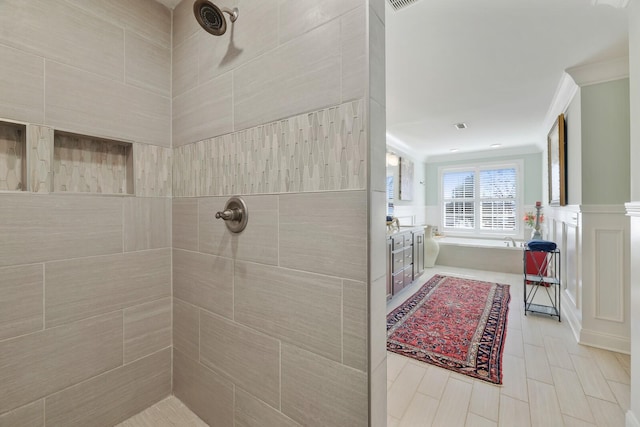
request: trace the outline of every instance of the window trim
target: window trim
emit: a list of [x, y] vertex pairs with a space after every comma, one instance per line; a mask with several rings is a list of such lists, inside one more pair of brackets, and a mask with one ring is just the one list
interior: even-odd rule
[[[460, 164], [449, 166], [440, 166], [438, 169], [438, 208], [439, 226], [441, 231], [448, 235], [455, 236], [480, 237], [494, 237], [511, 236], [516, 237], [521, 235], [523, 231], [523, 225], [521, 220], [523, 213], [524, 176], [523, 178], [524, 161], [520, 159], [497, 162], [477, 163]], [[502, 230], [482, 230], [480, 227], [480, 221], [479, 172], [482, 170], [503, 169], [506, 168], [515, 168], [516, 172], [516, 213], [515, 230], [510, 231]], [[445, 228], [445, 220], [443, 211], [444, 207], [443, 182], [443, 174], [453, 172], [472, 171], [475, 173], [475, 184], [476, 197], [474, 198], [475, 214], [475, 228], [472, 230], [466, 230], [451, 228]]]

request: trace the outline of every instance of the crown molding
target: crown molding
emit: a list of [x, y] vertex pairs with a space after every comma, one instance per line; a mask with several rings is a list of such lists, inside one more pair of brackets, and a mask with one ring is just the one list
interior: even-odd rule
[[[552, 127], [555, 121], [560, 114], [566, 112], [570, 103], [573, 99], [579, 88], [579, 87], [571, 76], [565, 71], [557, 87], [553, 98], [546, 115], [543, 124], [543, 128], [545, 132]], [[546, 147], [546, 140], [543, 145]]]
[[420, 161], [424, 162], [424, 159], [414, 150], [407, 144], [399, 138], [388, 132], [386, 134], [386, 140], [387, 152], [391, 152], [395, 154], [399, 154], [411, 157], [416, 161]]
[[529, 154], [538, 154], [543, 151], [540, 147], [534, 144], [527, 145], [497, 149], [473, 151], [467, 152], [450, 153], [437, 155], [427, 156], [424, 163], [435, 163], [455, 161], [463, 161], [481, 159], [499, 159], [504, 157], [528, 155]]
[[629, 77], [629, 58], [626, 56], [618, 58], [570, 68], [565, 70], [580, 87], [617, 80]]

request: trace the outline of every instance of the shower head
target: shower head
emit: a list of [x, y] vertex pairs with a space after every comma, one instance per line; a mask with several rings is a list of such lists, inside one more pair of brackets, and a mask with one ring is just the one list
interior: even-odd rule
[[238, 11], [237, 7], [232, 10], [225, 8], [220, 9], [212, 3], [206, 0], [196, 0], [194, 4], [194, 14], [198, 22], [203, 29], [213, 35], [220, 36], [226, 32], [226, 20], [223, 13], [229, 13], [231, 22], [235, 22], [238, 17]]

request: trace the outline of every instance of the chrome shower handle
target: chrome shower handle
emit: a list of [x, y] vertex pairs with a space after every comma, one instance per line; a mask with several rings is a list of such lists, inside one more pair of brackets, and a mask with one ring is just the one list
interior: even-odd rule
[[222, 219], [226, 221], [231, 220], [231, 221], [238, 220], [241, 218], [242, 214], [242, 210], [238, 208], [233, 208], [235, 209], [227, 209], [223, 211], [218, 211], [215, 215], [216, 219]]

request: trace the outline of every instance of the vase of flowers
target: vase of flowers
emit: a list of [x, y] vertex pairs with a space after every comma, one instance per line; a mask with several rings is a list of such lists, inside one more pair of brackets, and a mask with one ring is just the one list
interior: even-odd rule
[[539, 240], [542, 238], [540, 230], [541, 230], [542, 223], [544, 220], [544, 214], [541, 213], [541, 202], [536, 202], [536, 211], [535, 213], [531, 211], [526, 213], [525, 214], [523, 219], [527, 227], [532, 229], [531, 240]]

